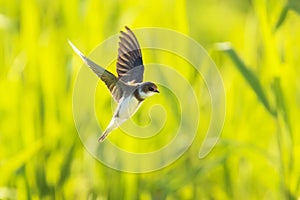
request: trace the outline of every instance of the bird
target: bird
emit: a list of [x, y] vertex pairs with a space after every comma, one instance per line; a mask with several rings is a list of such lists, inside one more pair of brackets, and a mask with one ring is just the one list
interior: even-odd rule
[[117, 105], [111, 120], [107, 127], [99, 138], [98, 142], [104, 141], [108, 135], [126, 121], [133, 115], [135, 114], [145, 99], [159, 92], [157, 85], [152, 82], [143, 82], [144, 67], [141, 49], [137, 39], [135, 35], [131, 29], [125, 26], [126, 31], [120, 31], [118, 53], [116, 65], [116, 69], [118, 76], [115, 75], [97, 64], [80, 52], [76, 46], [70, 41], [68, 41], [71, 47], [88, 66], [106, 85]]

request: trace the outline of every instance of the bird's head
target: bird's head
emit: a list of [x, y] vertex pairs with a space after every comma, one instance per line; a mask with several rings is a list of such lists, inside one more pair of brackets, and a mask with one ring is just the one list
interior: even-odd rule
[[155, 83], [150, 82], [146, 82], [142, 84], [140, 88], [140, 92], [141, 96], [146, 97], [148, 97], [154, 95], [155, 93], [159, 93], [157, 86], [158, 85], [153, 84]]

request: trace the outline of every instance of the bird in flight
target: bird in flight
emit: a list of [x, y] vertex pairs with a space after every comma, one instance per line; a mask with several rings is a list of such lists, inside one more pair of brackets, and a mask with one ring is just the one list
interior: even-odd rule
[[106, 85], [115, 101], [118, 105], [108, 126], [98, 140], [101, 143], [108, 135], [112, 131], [118, 127], [132, 116], [136, 112], [143, 101], [147, 98], [159, 92], [156, 84], [152, 82], [143, 82], [143, 76], [144, 68], [140, 46], [134, 33], [126, 26], [125, 27], [126, 31], [121, 31], [119, 44], [117, 61], [116, 66], [118, 77], [100, 66], [85, 56], [69, 41], [70, 45], [73, 49], [89, 67]]

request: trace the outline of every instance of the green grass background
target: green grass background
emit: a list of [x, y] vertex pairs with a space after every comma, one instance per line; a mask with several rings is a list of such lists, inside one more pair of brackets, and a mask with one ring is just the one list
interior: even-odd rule
[[[300, 16], [300, 4], [298, 0], [236, 0], [146, 1], [58, 0], [0, 0], [0, 193], [0, 199], [169, 199], [298, 199], [300, 195], [300, 137], [299, 133], [300, 99]], [[173, 29], [191, 37], [204, 46], [216, 63], [223, 77], [226, 95], [226, 119], [220, 140], [212, 152], [202, 160], [197, 158], [201, 136], [197, 136], [196, 140], [188, 151], [178, 161], [164, 169], [155, 172], [143, 174], [133, 174], [118, 172], [103, 165], [92, 157], [83, 146], [77, 134], [72, 116], [72, 90], [75, 79], [82, 62], [76, 57], [67, 43], [67, 39], [71, 39], [84, 53], [89, 52], [105, 39], [123, 29], [124, 25], [134, 28], [145, 27], [160, 27]], [[199, 106], [202, 113], [201, 117], [209, 122], [210, 112], [204, 104]], [[233, 48], [219, 48], [214, 43], [230, 41]], [[199, 132], [206, 129], [200, 126]], [[118, 142], [118, 136], [112, 139]]]

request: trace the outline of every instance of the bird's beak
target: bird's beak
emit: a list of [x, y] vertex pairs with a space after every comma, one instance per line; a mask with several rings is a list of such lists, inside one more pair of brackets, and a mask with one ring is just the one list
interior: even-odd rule
[[159, 93], [161, 93], [157, 90], [156, 90], [153, 92]]

